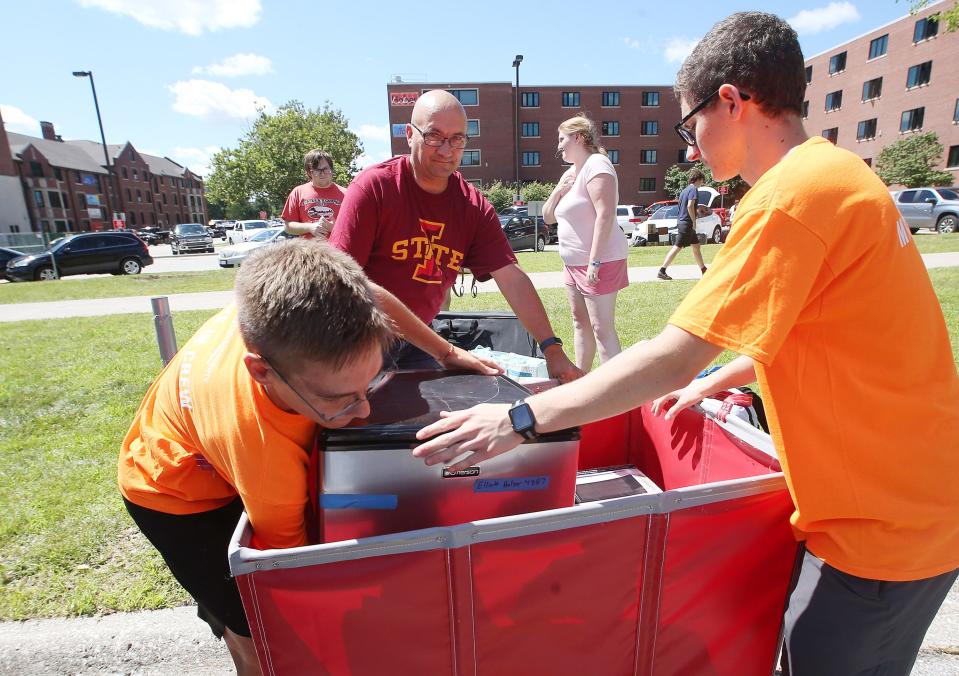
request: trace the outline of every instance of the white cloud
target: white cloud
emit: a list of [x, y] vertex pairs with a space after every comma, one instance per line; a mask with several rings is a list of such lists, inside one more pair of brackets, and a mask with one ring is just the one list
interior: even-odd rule
[[672, 63], [682, 63], [690, 54], [699, 42], [699, 38], [691, 39], [677, 37], [669, 40], [664, 50], [664, 55], [667, 62]]
[[636, 49], [640, 49], [642, 45], [638, 40], [631, 38], [627, 37], [623, 37], [622, 40], [624, 44], [631, 48]]
[[119, 15], [129, 17], [146, 26], [163, 30], [175, 30], [189, 35], [198, 36], [207, 31], [235, 28], [249, 28], [259, 21], [261, 9], [260, 0], [148, 0], [76, 0], [82, 8], [96, 8]]
[[223, 60], [219, 63], [211, 64], [207, 66], [195, 66], [192, 71], [195, 75], [205, 73], [219, 77], [236, 77], [246, 75], [263, 75], [273, 72], [272, 62], [269, 58], [251, 53], [238, 53]]
[[221, 83], [199, 79], [193, 79], [186, 81], [179, 81], [167, 87], [176, 96], [173, 106], [174, 111], [202, 118], [225, 117], [247, 119], [256, 117], [261, 109], [273, 113], [274, 107], [266, 97], [259, 96], [249, 89], [240, 89], [232, 90]]
[[382, 142], [389, 143], [390, 139], [390, 124], [378, 125], [362, 124], [356, 133], [362, 140], [367, 141]]
[[365, 168], [368, 166], [382, 162], [392, 157], [392, 152], [380, 150], [375, 152], [364, 152], [356, 159], [357, 166], [361, 169]]
[[826, 7], [802, 11], [787, 20], [798, 33], [814, 34], [835, 28], [842, 24], [856, 21], [861, 18], [857, 8], [849, 2], [832, 2]]
[[195, 173], [205, 177], [210, 175], [210, 159], [221, 149], [216, 146], [207, 146], [203, 148], [183, 148], [178, 146], [173, 149], [173, 153], [169, 156]]
[[0, 110], [6, 130], [11, 132], [31, 135], [36, 136], [40, 134], [40, 128], [39, 121], [31, 117], [18, 107], [6, 104], [0, 104]]

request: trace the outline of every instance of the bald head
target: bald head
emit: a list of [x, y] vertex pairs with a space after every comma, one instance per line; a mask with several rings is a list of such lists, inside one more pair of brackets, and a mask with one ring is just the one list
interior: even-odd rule
[[447, 91], [443, 90], [432, 90], [420, 96], [414, 106], [411, 117], [412, 123], [421, 128], [425, 127], [437, 113], [451, 113], [461, 115], [465, 125], [466, 112], [459, 100]]

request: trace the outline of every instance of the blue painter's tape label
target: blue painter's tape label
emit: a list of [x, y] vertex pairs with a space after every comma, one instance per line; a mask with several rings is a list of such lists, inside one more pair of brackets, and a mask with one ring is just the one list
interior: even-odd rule
[[324, 509], [364, 509], [395, 510], [398, 505], [398, 496], [394, 494], [322, 494], [320, 498], [320, 506]]
[[474, 482], [474, 492], [482, 493], [487, 492], [499, 492], [520, 491], [543, 490], [549, 487], [550, 478], [547, 474], [542, 476], [526, 477], [513, 477], [501, 478], [479, 479]]

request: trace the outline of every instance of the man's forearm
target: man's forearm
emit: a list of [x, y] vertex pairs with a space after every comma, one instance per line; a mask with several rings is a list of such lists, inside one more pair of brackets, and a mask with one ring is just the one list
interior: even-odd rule
[[393, 323], [395, 331], [405, 340], [439, 360], [446, 356], [449, 350], [449, 343], [436, 333], [409, 309], [406, 305], [390, 292], [381, 286], [371, 283], [378, 303], [383, 311], [389, 316]]

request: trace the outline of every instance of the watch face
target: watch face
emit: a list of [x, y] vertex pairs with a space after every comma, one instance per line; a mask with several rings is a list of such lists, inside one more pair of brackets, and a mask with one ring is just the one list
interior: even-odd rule
[[510, 409], [509, 413], [514, 429], [518, 431], [531, 429], [534, 424], [529, 406], [524, 404]]

